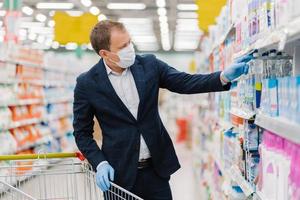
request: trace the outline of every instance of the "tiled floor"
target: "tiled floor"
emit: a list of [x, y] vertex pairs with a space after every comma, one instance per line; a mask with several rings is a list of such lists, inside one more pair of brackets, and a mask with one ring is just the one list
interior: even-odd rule
[[195, 186], [193, 174], [192, 163], [192, 154], [190, 150], [189, 151], [185, 145], [186, 144], [175, 144], [176, 151], [181, 165], [181, 169], [180, 169], [174, 174], [173, 175], [170, 182], [172, 190], [173, 198], [175, 200], [196, 200], [195, 193]]

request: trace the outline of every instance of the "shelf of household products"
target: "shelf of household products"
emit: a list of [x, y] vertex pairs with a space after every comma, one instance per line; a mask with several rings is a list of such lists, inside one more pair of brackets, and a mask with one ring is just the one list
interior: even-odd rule
[[32, 153], [37, 152], [42, 149], [45, 152], [58, 152], [75, 146], [72, 134], [72, 114], [73, 92], [76, 76], [83, 70], [78, 65], [78, 60], [66, 57], [61, 57], [53, 53], [30, 49], [16, 45], [12, 47], [1, 43], [0, 48], [1, 55], [0, 62], [0, 91], [1, 95], [0, 100], [0, 140], [4, 141], [0, 150], [0, 154], [9, 154]]
[[220, 15], [217, 19], [217, 24], [209, 27], [209, 36], [205, 38], [201, 45], [202, 45], [202, 49], [206, 54], [208, 56], [218, 52], [227, 54], [227, 62], [230, 62], [232, 58], [237, 58], [250, 52], [254, 49], [277, 48], [282, 51], [286, 44], [294, 41], [300, 38], [300, 11], [297, 9], [300, 5], [299, 1], [295, 0], [281, 1], [268, 0], [264, 1], [254, 0], [246, 1], [248, 0], [229, 0], [227, 4], [222, 10]]
[[300, 184], [299, 180], [300, 172], [300, 162], [299, 157], [300, 147], [300, 49], [297, 42], [300, 37], [300, 13], [299, 9], [300, 1], [293, 0], [283, 1], [268, 0], [264, 1], [254, 0], [229, 0], [217, 20], [217, 24], [210, 28], [209, 36], [201, 43], [202, 53], [206, 55], [206, 59], [200, 65], [205, 68], [209, 68], [211, 72], [222, 70], [236, 62], [236, 58], [251, 54], [252, 58], [248, 63], [250, 72], [233, 82], [230, 92], [210, 94], [208, 101], [210, 105], [207, 109], [199, 108], [199, 121], [194, 123], [195, 128], [193, 134], [196, 139], [193, 149], [196, 149], [198, 158], [197, 165], [203, 170], [199, 177], [207, 189], [209, 197], [215, 197], [212, 199], [224, 199], [224, 195], [230, 199], [244, 199], [251, 196], [257, 199], [299, 199]]

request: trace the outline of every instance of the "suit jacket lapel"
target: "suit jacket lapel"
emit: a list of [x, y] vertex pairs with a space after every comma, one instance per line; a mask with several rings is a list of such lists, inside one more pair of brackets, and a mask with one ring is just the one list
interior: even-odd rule
[[101, 88], [101, 92], [104, 92], [109, 98], [110, 99], [124, 111], [132, 120], [136, 121], [135, 117], [134, 117], [122, 101], [117, 94], [112, 85], [108, 77], [107, 72], [104, 65], [103, 59], [101, 59], [97, 65], [97, 72], [94, 77], [95, 77], [96, 84], [98, 85], [99, 91]]
[[140, 100], [139, 106], [138, 109], [138, 115], [137, 119], [139, 119], [141, 116], [144, 100], [145, 94], [145, 75], [144, 70], [141, 64], [136, 60], [135, 64], [130, 68], [135, 81], [135, 82], [138, 92]]

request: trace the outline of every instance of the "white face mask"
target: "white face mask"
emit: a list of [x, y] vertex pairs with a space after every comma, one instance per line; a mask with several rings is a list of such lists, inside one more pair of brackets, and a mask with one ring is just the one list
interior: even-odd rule
[[135, 61], [135, 57], [136, 57], [134, 48], [132, 43], [131, 42], [128, 46], [120, 50], [117, 54], [119, 57], [120, 61], [118, 62], [116, 62], [112, 61], [120, 67], [125, 69], [133, 65]]

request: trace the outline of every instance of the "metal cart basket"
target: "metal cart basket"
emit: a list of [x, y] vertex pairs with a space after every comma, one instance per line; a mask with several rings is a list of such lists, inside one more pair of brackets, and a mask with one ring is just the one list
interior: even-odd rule
[[142, 200], [142, 199], [119, 186], [111, 182], [111, 186], [109, 190], [104, 193], [97, 187], [95, 179], [95, 173], [89, 164], [79, 160], [81, 153], [49, 153], [47, 154], [38, 154], [14, 155], [0, 156], [0, 200], [103, 200]]

